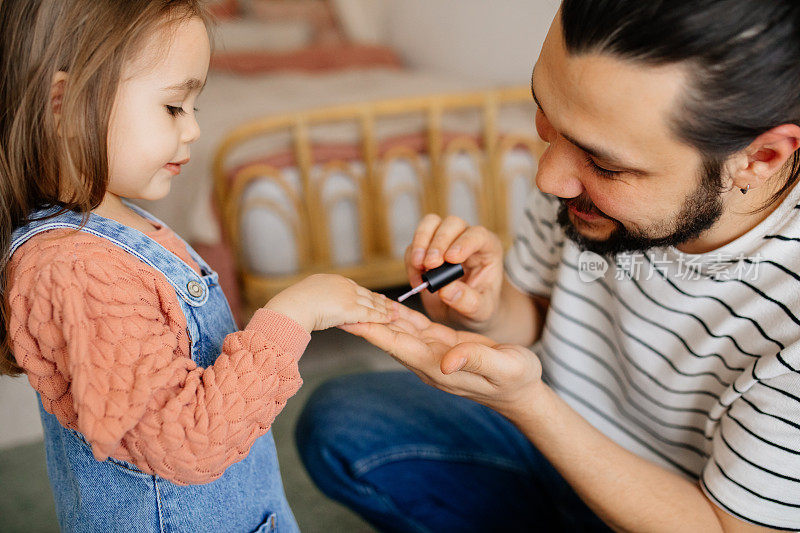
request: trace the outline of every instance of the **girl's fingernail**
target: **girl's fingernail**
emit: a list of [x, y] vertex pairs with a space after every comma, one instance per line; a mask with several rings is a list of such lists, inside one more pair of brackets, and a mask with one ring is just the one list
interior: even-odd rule
[[416, 266], [421, 265], [425, 255], [425, 251], [423, 249], [417, 248], [419, 249], [415, 249], [412, 253], [412, 263]]
[[463, 292], [459, 289], [460, 290], [457, 290], [452, 294], [448, 296], [448, 300], [453, 302], [458, 300], [461, 296]]

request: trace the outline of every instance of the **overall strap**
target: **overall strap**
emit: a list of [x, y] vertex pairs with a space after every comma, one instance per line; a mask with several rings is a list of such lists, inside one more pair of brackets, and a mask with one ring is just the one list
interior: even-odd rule
[[[187, 242], [182, 239], [179, 235], [175, 234], [175, 235], [185, 246], [193, 260], [199, 265], [202, 272], [205, 273], [209, 273], [214, 272], [206, 262]], [[160, 226], [169, 226], [144, 209], [126, 200], [122, 200], [124, 204], [141, 216]]]

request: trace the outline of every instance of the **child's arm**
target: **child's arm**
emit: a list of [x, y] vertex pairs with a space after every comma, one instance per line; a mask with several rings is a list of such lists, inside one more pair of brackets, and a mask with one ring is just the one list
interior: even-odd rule
[[[296, 321], [268, 308], [257, 312], [245, 330], [229, 335], [215, 364], [207, 369], [198, 368], [188, 357], [185, 321], [171, 285], [155, 276], [142, 274], [143, 266], [123, 253], [101, 245], [103, 256], [100, 262], [85, 245], [77, 255], [63, 259], [51, 257], [48, 265], [36, 260], [15, 270], [11, 323], [13, 350], [48, 411], [55, 413], [63, 424], [81, 432], [91, 444], [94, 455], [99, 461], [111, 456], [134, 463], [143, 470], [182, 484], [208, 482], [220, 476], [229, 465], [245, 457], [255, 439], [267, 432], [275, 417], [302, 383], [296, 364], [310, 337], [308, 331]], [[378, 316], [372, 295], [363, 306], [361, 291], [342, 281], [336, 290], [316, 295], [323, 286], [294, 292], [305, 296], [305, 307], [323, 306], [329, 319], [339, 313], [347, 323]], [[336, 310], [332, 299], [350, 294], [349, 308]], [[312, 313], [315, 327], [320, 316]]]

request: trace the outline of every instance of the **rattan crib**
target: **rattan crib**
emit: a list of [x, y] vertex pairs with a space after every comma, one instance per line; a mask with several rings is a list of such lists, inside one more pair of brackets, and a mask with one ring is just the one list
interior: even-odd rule
[[[235, 255], [238, 277], [246, 311], [252, 311], [277, 292], [314, 272], [340, 273], [373, 290], [407, 283], [400, 251], [407, 243], [398, 243], [392, 226], [400, 218], [413, 224], [421, 214], [432, 212], [445, 216], [454, 211], [449, 200], [454, 186], [466, 187], [474, 195], [475, 221], [498, 233], [506, 244], [510, 243], [512, 220], [509, 206], [520, 194], [510, 186], [512, 180], [523, 179], [530, 188], [535, 171], [535, 164], [546, 145], [534, 134], [532, 110], [524, 111], [528, 131], [504, 132], [498, 124], [498, 114], [507, 106], [532, 105], [529, 88], [515, 88], [381, 101], [325, 108], [256, 119], [235, 128], [220, 145], [214, 159], [214, 197], [227, 242]], [[268, 210], [286, 225], [295, 254], [295, 264], [278, 272], [254, 268], [248, 254], [255, 242], [272, 234], [271, 228], [260, 226], [247, 239], [243, 234], [243, 220], [255, 210]], [[349, 122], [357, 129], [357, 166], [352, 159], [317, 160], [312, 132], [319, 125]], [[254, 157], [237, 164], [232, 159], [237, 149], [255, 138], [276, 135], [289, 139], [293, 170], [298, 178], [295, 184], [287, 177], [286, 170]], [[358, 254], [346, 261], [337, 260], [330, 215], [335, 205], [345, 200], [357, 212]], [[424, 116], [421, 124], [423, 144], [414, 149], [401, 143], [387, 148], [377, 136], [377, 124], [397, 116]], [[481, 118], [478, 131], [462, 134], [448, 130], [443, 124], [449, 113], [475, 113]], [[417, 184], [391, 185], [387, 177], [393, 163], [401, 160], [415, 170]], [[447, 164], [457, 154], [473, 161], [478, 174], [467, 180]], [[525, 152], [532, 163], [521, 172], [510, 170], [505, 160], [511, 152]], [[413, 215], [392, 211], [400, 195], [411, 195], [419, 207]], [[281, 191], [270, 197], [251, 197], [247, 191], [264, 180]], [[350, 181], [351, 188], [326, 194], [326, 185], [333, 175]]]

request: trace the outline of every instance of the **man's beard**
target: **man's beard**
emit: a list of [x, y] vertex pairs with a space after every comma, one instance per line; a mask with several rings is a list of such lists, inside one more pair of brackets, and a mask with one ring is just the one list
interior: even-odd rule
[[[722, 165], [715, 162], [706, 162], [703, 166], [700, 183], [696, 190], [687, 197], [679, 214], [673, 219], [657, 226], [672, 228], [667, 235], [653, 238], [641, 231], [627, 229], [623, 224], [599, 211], [588, 198], [582, 196], [570, 199], [559, 198], [561, 205], [558, 212], [557, 221], [564, 230], [567, 237], [583, 249], [609, 257], [626, 252], [636, 252], [661, 247], [677, 246], [698, 237], [718, 221], [724, 211], [721, 197], [722, 187]], [[571, 204], [580, 212], [592, 212], [605, 216], [617, 226], [606, 239], [599, 240], [586, 237], [579, 232], [569, 218], [568, 213]]]

